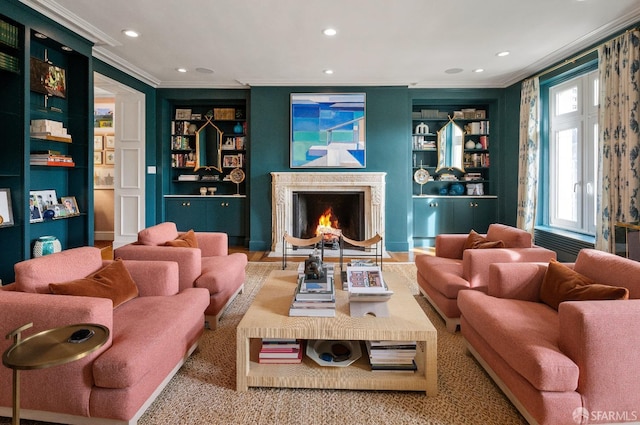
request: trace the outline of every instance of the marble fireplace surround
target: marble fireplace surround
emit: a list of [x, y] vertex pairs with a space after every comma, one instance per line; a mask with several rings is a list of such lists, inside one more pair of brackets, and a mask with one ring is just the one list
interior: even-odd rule
[[359, 191], [364, 192], [364, 219], [365, 240], [378, 233], [385, 239], [385, 183], [386, 173], [382, 172], [272, 172], [272, 252], [277, 253], [282, 252], [282, 237], [285, 231], [292, 235], [293, 221], [293, 212], [292, 197], [293, 192], [339, 192], [344, 191], [355, 192]]

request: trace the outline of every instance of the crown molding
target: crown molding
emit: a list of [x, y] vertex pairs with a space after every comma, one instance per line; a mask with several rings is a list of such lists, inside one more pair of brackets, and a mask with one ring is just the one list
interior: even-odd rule
[[94, 46], [93, 51], [93, 57], [104, 62], [125, 73], [155, 88], [159, 87], [161, 83], [159, 79], [150, 74], [118, 56], [103, 47]]

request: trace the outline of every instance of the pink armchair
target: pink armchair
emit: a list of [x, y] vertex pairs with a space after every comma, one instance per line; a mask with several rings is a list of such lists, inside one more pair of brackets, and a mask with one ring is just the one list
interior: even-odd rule
[[415, 262], [417, 269], [417, 280], [420, 291], [444, 320], [448, 331], [455, 332], [460, 323], [460, 311], [457, 304], [458, 292], [465, 289], [473, 289], [486, 292], [489, 274], [489, 265], [493, 263], [528, 262], [547, 262], [551, 259], [556, 259], [556, 252], [533, 245], [531, 235], [526, 231], [502, 224], [490, 224], [486, 236], [487, 241], [502, 241], [505, 248], [475, 249], [464, 249], [469, 234], [444, 234], [436, 236], [435, 256], [426, 254], [416, 255]]
[[166, 222], [141, 230], [138, 234], [138, 241], [134, 243], [125, 245], [114, 250], [114, 258], [118, 258], [134, 260], [153, 260], [176, 261], [179, 266], [179, 284], [180, 290], [195, 287], [207, 288], [210, 295], [210, 303], [205, 312], [207, 326], [211, 329], [215, 329], [219, 320], [225, 309], [243, 289], [244, 285], [246, 266], [248, 262], [247, 257], [244, 253], [228, 253], [228, 237], [226, 233], [210, 232], [194, 232], [197, 243], [197, 248], [189, 247], [165, 246], [166, 242], [175, 240], [186, 232], [179, 232], [174, 222]]
[[[582, 249], [578, 255], [574, 265], [566, 264], [576, 272], [600, 284], [627, 288], [629, 300], [589, 300], [560, 302], [557, 310], [543, 301], [542, 287], [548, 272], [549, 263], [491, 264], [488, 292], [462, 291], [458, 297], [461, 314], [461, 333], [469, 350], [528, 422], [543, 425], [567, 425], [601, 423], [637, 423], [640, 419], [640, 404], [638, 354], [640, 348], [640, 263], [611, 254], [591, 249]], [[556, 288], [566, 288], [568, 284], [575, 284], [576, 279], [556, 283]]]

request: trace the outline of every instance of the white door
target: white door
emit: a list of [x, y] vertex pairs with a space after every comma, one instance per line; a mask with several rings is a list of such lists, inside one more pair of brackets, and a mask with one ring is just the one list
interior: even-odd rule
[[113, 249], [137, 240], [137, 233], [145, 227], [145, 126], [144, 113], [145, 97], [143, 93], [137, 92], [136, 93], [116, 94], [115, 101], [115, 155], [116, 159], [114, 170], [115, 177], [114, 184], [114, 240]]

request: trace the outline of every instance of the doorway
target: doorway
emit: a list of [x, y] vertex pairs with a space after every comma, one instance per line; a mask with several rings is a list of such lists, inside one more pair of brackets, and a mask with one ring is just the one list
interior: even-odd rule
[[137, 239], [137, 232], [143, 228], [145, 213], [144, 203], [145, 195], [144, 179], [145, 175], [145, 123], [144, 119], [145, 97], [143, 93], [100, 74], [94, 72], [94, 238], [101, 246], [111, 242], [112, 247], [116, 248]]

